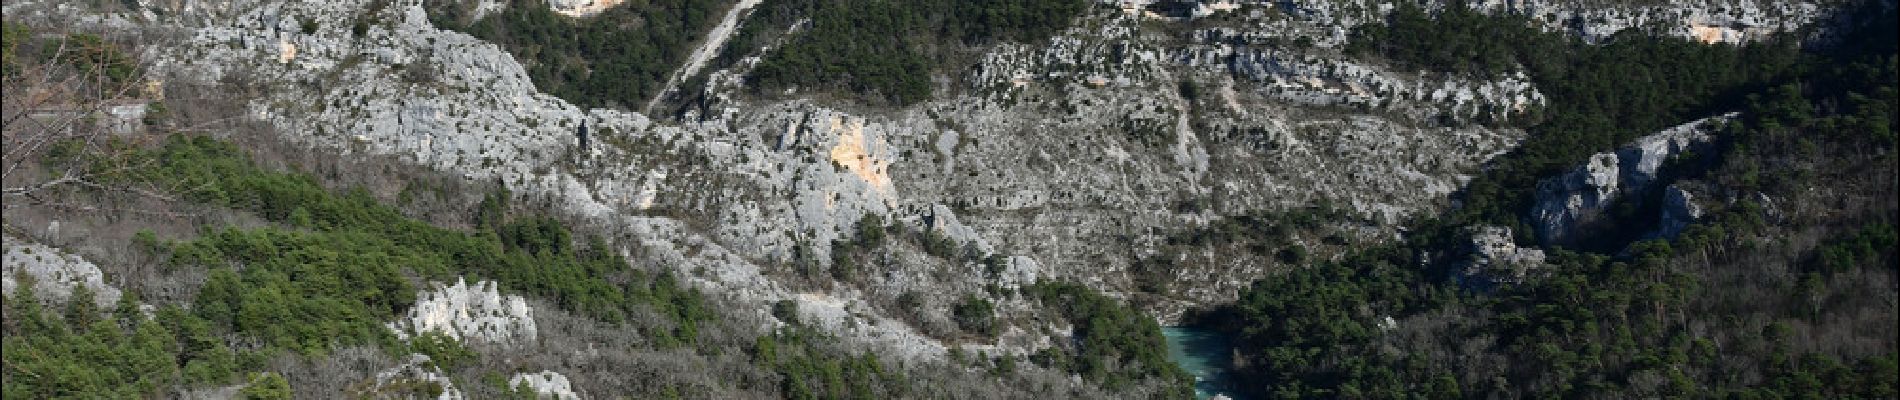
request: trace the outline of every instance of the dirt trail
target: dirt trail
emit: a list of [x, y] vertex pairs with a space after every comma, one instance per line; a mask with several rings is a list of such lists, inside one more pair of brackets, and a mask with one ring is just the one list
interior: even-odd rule
[[747, 11], [761, 3], [762, 0], [741, 0], [730, 9], [719, 23], [709, 31], [704, 41], [689, 56], [685, 64], [673, 73], [662, 91], [650, 100], [642, 110], [645, 113], [650, 113], [652, 108], [661, 100], [676, 90], [679, 83], [697, 73], [719, 51], [734, 32], [739, 20]]

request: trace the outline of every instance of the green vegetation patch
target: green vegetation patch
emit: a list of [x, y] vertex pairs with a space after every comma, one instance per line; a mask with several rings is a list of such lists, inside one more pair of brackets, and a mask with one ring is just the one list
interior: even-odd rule
[[[909, 105], [929, 98], [933, 89], [932, 74], [957, 68], [985, 45], [999, 41], [1039, 42], [1064, 28], [1090, 5], [1086, 0], [978, 1], [940, 0], [770, 0], [754, 9], [713, 64], [730, 66], [742, 55], [773, 46], [747, 78], [756, 93], [775, 93], [794, 87], [815, 91], [840, 93], [874, 105]], [[654, 97], [732, 1], [724, 0], [670, 0], [630, 1], [588, 17], [576, 18], [555, 14], [543, 0], [513, 0], [502, 9], [474, 19], [475, 2], [463, 0], [431, 0], [426, 6], [433, 24], [501, 45], [520, 60], [539, 89], [584, 107], [629, 107]], [[786, 34], [795, 23], [805, 23], [796, 33]]]
[[[1521, 19], [1475, 17], [1455, 7], [1434, 18], [1402, 9], [1387, 26], [1360, 29], [1360, 47], [1418, 66], [1437, 65], [1452, 73], [1492, 73], [1513, 63], [1527, 67], [1553, 101], [1528, 143], [1473, 183], [1465, 208], [1443, 218], [1412, 223], [1405, 242], [1363, 250], [1338, 262], [1322, 262], [1262, 279], [1207, 321], [1237, 335], [1241, 358], [1238, 381], [1255, 382], [1253, 396], [1265, 398], [1614, 398], [1647, 397], [1728, 398], [1892, 398], [1900, 381], [1900, 356], [1891, 337], [1892, 308], [1874, 299], [1893, 296], [1895, 249], [1895, 119], [1900, 117], [1893, 15], [1869, 22], [1832, 51], [1802, 53], [1783, 43], [1711, 46], [1635, 32], [1620, 33], [1603, 46], [1586, 46], [1562, 35], [1523, 30]], [[1672, 241], [1634, 241], [1646, 225], [1596, 232], [1605, 250], [1598, 253], [1552, 249], [1539, 278], [1485, 292], [1467, 290], [1448, 279], [1467, 254], [1458, 231], [1473, 224], [1518, 225], [1535, 181], [1585, 156], [1670, 124], [1733, 109], [1743, 116], [1717, 129], [1718, 150], [1696, 162], [1675, 162], [1666, 179], [1692, 179], [1731, 193], [1755, 194], [1718, 206]], [[1795, 217], [1778, 217], [1762, 199], [1804, 199], [1818, 187], [1845, 199], [1874, 199], [1875, 204], [1778, 205]], [[1806, 207], [1839, 213], [1822, 219]], [[1787, 240], [1818, 235], [1820, 243]], [[1524, 43], [1553, 43], [1539, 51]]]
[[[415, 290], [408, 282], [411, 277], [443, 281], [462, 275], [499, 281], [504, 288], [555, 301], [563, 308], [612, 323], [621, 323], [633, 308], [650, 307], [676, 319], [678, 329], [648, 333], [664, 344], [691, 343], [696, 335], [696, 323], [711, 318], [699, 294], [663, 273], [652, 277], [631, 269], [628, 263], [598, 238], [588, 238], [581, 247], [562, 223], [546, 217], [506, 218], [508, 193], [491, 193], [477, 209], [477, 232], [466, 233], [436, 227], [406, 217], [360, 190], [333, 195], [307, 175], [264, 171], [233, 145], [203, 136], [174, 136], [157, 150], [134, 153], [133, 158], [149, 158], [158, 167], [137, 171], [124, 179], [164, 183], [168, 187], [190, 188], [186, 195], [193, 200], [247, 210], [288, 226], [210, 232], [195, 240], [168, 244], [172, 268], [205, 267], [213, 272], [193, 311], [240, 332], [255, 333], [283, 347], [311, 351], [327, 348], [330, 340], [361, 340], [380, 330], [379, 324], [414, 302]], [[268, 323], [272, 317], [309, 318], [340, 324], [336, 327], [310, 320], [302, 332]], [[258, 300], [283, 298], [284, 304]], [[256, 324], [245, 321], [255, 313]], [[315, 312], [318, 307], [336, 311]]]
[[768, 367], [782, 377], [779, 389], [782, 397], [788, 399], [881, 399], [905, 397], [912, 389], [901, 371], [888, 370], [875, 354], [843, 355], [834, 348], [838, 346], [837, 339], [797, 321], [795, 303], [784, 301], [775, 305], [774, 314], [792, 323], [772, 334], [758, 337], [749, 349], [755, 364]]
[[1455, 4], [1434, 16], [1408, 4], [1392, 12], [1385, 24], [1370, 24], [1356, 28], [1347, 50], [1361, 56], [1383, 58], [1401, 66], [1444, 73], [1491, 76], [1522, 69], [1547, 98], [1547, 106], [1513, 122], [1527, 125], [1529, 136], [1519, 148], [1496, 159], [1488, 172], [1469, 184], [1456, 220], [1514, 227], [1516, 232], [1532, 232], [1520, 225], [1518, 216], [1530, 208], [1537, 181], [1578, 164], [1596, 152], [1605, 151], [1654, 131], [1740, 107], [1742, 94], [1760, 90], [1765, 83], [1792, 73], [1799, 55], [1792, 40], [1755, 41], [1742, 46], [1706, 45], [1639, 29], [1621, 31], [1596, 46], [1568, 34], [1537, 29], [1521, 16], [1491, 17]]
[[1110, 390], [1119, 390], [1146, 379], [1158, 379], [1166, 385], [1163, 393], [1168, 396], [1182, 398], [1191, 397], [1193, 378], [1167, 359], [1166, 343], [1159, 326], [1154, 319], [1122, 303], [1079, 284], [1043, 282], [1021, 289], [1029, 296], [1056, 310], [1074, 327], [1073, 335], [1080, 341], [1072, 348], [1053, 347], [1030, 356], [1031, 361], [1046, 367], [1069, 371], [1098, 382]]
[[[109, 151], [127, 163], [151, 167], [107, 175], [110, 182], [142, 182], [175, 189], [187, 200], [249, 211], [277, 224], [254, 229], [210, 229], [190, 241], [161, 242], [148, 233], [138, 235], [143, 246], [166, 256], [166, 272], [209, 271], [190, 309], [167, 305], [158, 309], [159, 323], [122, 315], [116, 324], [89, 317], [97, 311], [72, 311], [64, 324], [37, 311], [30, 293], [11, 293], [7, 305], [7, 398], [52, 397], [140, 397], [173, 382], [226, 384], [239, 372], [262, 369], [262, 360], [282, 351], [318, 356], [343, 345], [374, 345], [393, 351], [430, 353], [445, 369], [467, 364], [475, 355], [450, 339], [427, 336], [408, 344], [398, 342], [382, 323], [395, 319], [415, 301], [418, 281], [444, 281], [458, 276], [497, 280], [505, 289], [555, 301], [561, 308], [611, 323], [623, 323], [634, 309], [648, 308], [672, 319], [673, 324], [642, 324], [646, 334], [663, 348], [695, 343], [699, 324], [714, 317], [701, 294], [664, 273], [648, 275], [634, 270], [596, 237], [579, 247], [563, 225], [546, 217], [506, 218], [506, 193], [491, 194], [477, 211], [478, 231], [467, 233], [435, 227], [407, 217], [358, 190], [339, 195], [328, 192], [308, 175], [266, 171], [233, 145], [207, 137], [179, 135], [150, 150], [120, 145]], [[55, 159], [104, 171], [108, 168], [96, 152]], [[234, 352], [224, 338], [236, 338], [249, 349]]]
[[928, 99], [932, 91], [932, 75], [961, 64], [952, 60], [969, 52], [963, 51], [999, 41], [1035, 42], [1043, 40], [1066, 27], [1090, 5], [1086, 0], [1042, 0], [1020, 1], [988, 0], [781, 0], [763, 4], [732, 43], [761, 46], [769, 42], [770, 31], [786, 29], [796, 22], [809, 19], [809, 25], [785, 39], [783, 46], [766, 55], [748, 77], [748, 82], [760, 93], [775, 93], [791, 87], [822, 90], [838, 90], [874, 103], [905, 105]]
[[50, 398], [135, 398], [156, 396], [179, 378], [180, 347], [177, 333], [158, 321], [141, 314], [136, 307], [135, 296], [126, 295], [112, 314], [105, 314], [91, 301], [92, 293], [77, 285], [71, 300], [62, 312], [47, 311], [35, 300], [31, 282], [22, 282], [4, 300], [4, 351], [0, 355], [5, 364], [3, 375], [6, 383], [0, 391], [5, 399]]
[[[65, 73], [77, 74], [79, 82], [97, 84], [96, 90], [116, 90], [135, 84], [132, 80], [140, 68], [136, 60], [121, 47], [99, 35], [90, 33], [69, 33], [44, 37], [36, 37], [40, 32], [24, 24], [8, 21], [0, 26], [0, 73], [8, 79], [23, 78], [22, 73], [48, 74], [53, 79], [65, 78]], [[47, 79], [50, 77], [35, 75], [32, 79]]]
[[555, 13], [544, 0], [512, 0], [503, 8], [477, 19], [473, 18], [475, 2], [458, 0], [432, 0], [424, 8], [430, 11], [430, 21], [437, 27], [459, 31], [499, 45], [518, 58], [539, 90], [583, 107], [634, 107], [657, 95], [670, 77], [732, 1], [728, 0], [655, 0], [629, 1], [588, 17], [574, 18]]

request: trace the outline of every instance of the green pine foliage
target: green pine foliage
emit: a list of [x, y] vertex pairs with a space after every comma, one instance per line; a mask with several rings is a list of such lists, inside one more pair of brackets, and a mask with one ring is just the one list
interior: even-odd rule
[[1434, 16], [1408, 4], [1395, 10], [1384, 24], [1369, 24], [1355, 29], [1348, 51], [1364, 57], [1382, 58], [1399, 66], [1450, 74], [1494, 76], [1514, 71], [1524, 71], [1547, 98], [1547, 107], [1515, 118], [1512, 123], [1524, 125], [1530, 135], [1518, 148], [1494, 160], [1489, 172], [1470, 182], [1455, 220], [1516, 227], [1523, 232], [1516, 216], [1530, 207], [1537, 180], [1578, 164], [1590, 156], [1667, 127], [1739, 107], [1740, 94], [1760, 89], [1764, 83], [1790, 74], [1799, 56], [1792, 40], [1770, 40], [1738, 46], [1710, 46], [1639, 29], [1624, 30], [1607, 39], [1605, 44], [1589, 44], [1570, 34], [1536, 29], [1522, 16], [1486, 16], [1455, 3]]
[[[560, 222], [544, 217], [507, 218], [506, 193], [491, 195], [478, 210], [479, 229], [474, 234], [438, 228], [404, 216], [359, 190], [340, 195], [324, 190], [310, 175], [267, 171], [231, 144], [202, 136], [177, 135], [151, 150], [119, 145], [107, 150], [149, 167], [106, 177], [110, 180], [176, 188], [188, 200], [249, 211], [275, 223], [267, 227], [208, 229], [194, 239], [166, 242], [141, 233], [141, 246], [164, 255], [165, 272], [204, 271], [205, 279], [188, 309], [166, 304], [156, 310], [157, 320], [134, 318], [136, 306], [120, 305], [116, 322], [89, 302], [72, 302], [57, 311], [42, 310], [27, 292], [7, 296], [7, 398], [79, 397], [100, 398], [144, 397], [170, 385], [226, 384], [240, 372], [262, 368], [257, 361], [282, 351], [318, 357], [341, 345], [366, 345], [431, 355], [445, 369], [470, 364], [474, 354], [452, 340], [425, 335], [406, 344], [398, 342], [383, 325], [414, 303], [418, 281], [444, 281], [460, 276], [498, 281], [505, 289], [551, 300], [566, 310], [611, 323], [627, 323], [626, 315], [637, 308], [651, 309], [671, 318], [672, 324], [639, 324], [662, 347], [689, 345], [698, 340], [698, 324], [714, 319], [701, 294], [665, 273], [649, 274], [636, 271], [598, 239], [577, 240]], [[90, 152], [56, 162], [87, 164], [98, 159]], [[274, 394], [278, 385], [266, 376], [259, 386]], [[235, 352], [226, 338], [235, 338], [249, 349]]]
[[[78, 286], [64, 307], [67, 313], [49, 311], [36, 299], [30, 282], [23, 282], [4, 298], [4, 335], [0, 339], [6, 349], [0, 356], [6, 367], [0, 375], [7, 382], [0, 391], [6, 399], [44, 398], [49, 399], [134, 398], [159, 396], [178, 379], [178, 359], [183, 355], [178, 335], [164, 323], [139, 313], [136, 308], [105, 314], [93, 303], [91, 293]], [[136, 301], [133, 296], [127, 294], [124, 301]]]
[[[179, 135], [150, 150], [124, 146], [108, 149], [153, 167], [110, 178], [174, 188], [188, 200], [251, 211], [275, 224], [260, 228], [207, 230], [195, 239], [167, 242], [148, 234], [135, 235], [139, 247], [163, 254], [168, 272], [205, 271], [205, 281], [189, 306], [161, 305], [146, 319], [131, 298], [109, 311], [82, 301], [47, 310], [32, 300], [31, 284], [5, 298], [6, 398], [115, 398], [160, 396], [168, 390], [249, 382], [241, 395], [259, 398], [284, 398], [290, 391], [283, 377], [263, 371], [264, 361], [286, 352], [319, 357], [342, 345], [372, 345], [394, 352], [427, 354], [435, 366], [451, 372], [481, 364], [479, 355], [457, 340], [431, 333], [399, 342], [381, 325], [412, 305], [420, 282], [464, 277], [497, 280], [506, 290], [548, 300], [579, 315], [640, 330], [660, 348], [701, 347], [700, 326], [717, 320], [702, 294], [669, 274], [636, 272], [597, 238], [578, 239], [559, 222], [546, 217], [511, 217], [506, 190], [489, 194], [474, 212], [474, 233], [437, 228], [405, 217], [359, 190], [340, 195], [324, 190], [309, 175], [271, 171], [257, 165], [231, 144], [206, 137]], [[808, 328], [796, 326], [760, 337], [750, 348], [757, 366], [776, 375], [776, 388], [784, 398], [895, 398], [909, 391], [905, 377], [870, 354], [851, 354], [833, 339]], [[670, 323], [647, 323], [627, 318], [638, 308], [671, 318]], [[881, 222], [870, 218], [864, 231], [876, 242]], [[63, 162], [84, 163], [93, 159], [81, 153]]]
[[473, 2], [457, 0], [430, 0], [428, 7], [432, 23], [438, 27], [460, 31], [501, 46], [519, 59], [538, 89], [583, 107], [625, 107], [636, 106], [657, 95], [673, 72], [732, 2], [728, 0], [662, 0], [630, 1], [585, 18], [573, 18], [554, 13], [545, 0], [512, 0], [503, 8], [480, 19], [473, 19]]
[[69, 33], [61, 35], [52, 35], [13, 21], [7, 21], [0, 28], [0, 73], [11, 80], [29, 66], [46, 65], [71, 69], [63, 71], [45, 71], [52, 73], [76, 73], [81, 75], [81, 81], [100, 85], [89, 89], [109, 92], [120, 89], [130, 84], [140, 68], [136, 60], [121, 47], [99, 35], [90, 33]]
[[1071, 348], [1053, 347], [1031, 356], [1030, 360], [1042, 366], [1070, 371], [1096, 382], [1111, 390], [1119, 390], [1140, 381], [1154, 379], [1161, 381], [1164, 396], [1179, 398], [1190, 397], [1193, 378], [1167, 359], [1165, 340], [1158, 325], [1154, 319], [1123, 303], [1078, 284], [1055, 282], [1041, 282], [1022, 289], [1025, 295], [1056, 311], [1074, 327], [1074, 336], [1080, 340]]
[[989, 300], [976, 295], [969, 295], [952, 306], [952, 317], [960, 329], [975, 334], [985, 336], [994, 336], [998, 328], [995, 319], [994, 305]]
[[133, 79], [139, 68], [137, 62], [119, 47], [110, 43], [99, 35], [86, 33], [68, 34], [64, 39], [54, 39], [38, 45], [45, 57], [60, 57], [58, 61], [71, 66], [91, 78], [104, 80], [107, 88], [116, 89], [132, 83]]
[[31, 36], [32, 30], [23, 24], [8, 21], [0, 22], [0, 75], [11, 80], [23, 67], [21, 57], [27, 55], [19, 50], [25, 39]]
[[[634, 307], [652, 307], [676, 319], [677, 328], [648, 333], [667, 345], [691, 343], [697, 335], [697, 323], [711, 318], [698, 293], [666, 275], [637, 272], [597, 238], [587, 238], [583, 247], [560, 222], [544, 217], [505, 218], [506, 193], [492, 195], [477, 209], [478, 232], [466, 233], [439, 228], [404, 216], [359, 190], [340, 195], [329, 193], [307, 175], [265, 171], [233, 146], [207, 137], [176, 136], [156, 150], [137, 154], [159, 166], [122, 179], [168, 183], [172, 187], [191, 188], [186, 194], [194, 200], [252, 211], [287, 227], [213, 230], [194, 240], [168, 244], [170, 268], [205, 268], [212, 271], [192, 310], [222, 328], [256, 334], [279, 347], [310, 353], [335, 345], [384, 342], [380, 321], [390, 320], [416, 298], [411, 276], [441, 281], [464, 275], [495, 280], [508, 289], [555, 301], [561, 307], [608, 322], [621, 323]], [[276, 317], [300, 322], [275, 325]]]
[[445, 371], [457, 371], [478, 359], [479, 355], [458, 340], [440, 332], [434, 331], [420, 333], [408, 342], [408, 353], [425, 355], [429, 357], [429, 366], [435, 367]]
[[768, 367], [780, 376], [780, 393], [782, 398], [799, 400], [820, 399], [883, 399], [904, 397], [911, 389], [901, 371], [887, 369], [874, 354], [849, 355], [833, 349], [838, 346], [836, 339], [812, 328], [795, 323], [772, 334], [759, 337], [750, 349], [754, 363]]
[[[1405, 367], [1402, 360], [1387, 360], [1358, 350], [1370, 344], [1382, 334], [1380, 311], [1428, 307], [1438, 300], [1431, 288], [1416, 285], [1424, 278], [1406, 266], [1408, 259], [1400, 252], [1358, 252], [1339, 262], [1321, 262], [1255, 282], [1227, 312], [1232, 314], [1224, 317], [1245, 321], [1227, 326], [1247, 357], [1248, 367], [1236, 372], [1241, 382], [1259, 382], [1247, 388], [1266, 392], [1254, 394], [1283, 398], [1320, 397], [1351, 397], [1396, 398], [1422, 388], [1410, 387], [1405, 382], [1428, 382], [1438, 377]], [[1388, 362], [1399, 365], [1383, 369]]]
[[288, 400], [293, 398], [288, 381], [280, 375], [275, 373], [257, 373], [252, 375], [250, 383], [238, 393], [239, 398], [246, 400]]
[[[1900, 392], [1900, 353], [1895, 352], [1891, 306], [1872, 299], [1892, 297], [1896, 257], [1895, 118], [1900, 118], [1893, 14], [1869, 22], [1832, 51], [1799, 53], [1782, 45], [1710, 46], [1634, 33], [1620, 33], [1607, 45], [1512, 49], [1519, 35], [1546, 35], [1521, 29], [1522, 20], [1473, 16], [1455, 7], [1433, 18], [1402, 9], [1388, 26], [1361, 28], [1362, 48], [1417, 66], [1448, 65], [1445, 72], [1482, 74], [1525, 65], [1553, 101], [1525, 148], [1499, 161], [1499, 166], [1474, 182], [1466, 208], [1441, 219], [1416, 222], [1403, 243], [1360, 250], [1338, 262], [1321, 262], [1256, 282], [1237, 302], [1207, 320], [1237, 335], [1242, 362], [1237, 374], [1261, 398], [1623, 398], [1650, 397], [1729, 398], [1891, 398]], [[1552, 249], [1545, 277], [1481, 293], [1451, 283], [1449, 266], [1461, 259], [1457, 228], [1476, 223], [1516, 224], [1529, 207], [1524, 201], [1536, 180], [1573, 157], [1608, 150], [1639, 132], [1725, 110], [1740, 110], [1742, 118], [1718, 128], [1718, 152], [1673, 163], [1667, 179], [1697, 181], [1733, 193], [1761, 194], [1719, 206], [1674, 240], [1631, 241], [1649, 225], [1597, 232], [1603, 253]], [[1537, 67], [1537, 56], [1576, 51], [1563, 63]], [[1767, 205], [1757, 197], [1824, 203]], [[1824, 187], [1839, 201], [1803, 196]], [[1679, 56], [1712, 65], [1680, 65]], [[1819, 236], [1818, 243], [1786, 239]]]
[[763, 5], [731, 43], [756, 46], [767, 43], [768, 32], [785, 29], [795, 22], [809, 17], [810, 25], [786, 38], [783, 46], [765, 55], [748, 77], [748, 82], [759, 93], [775, 93], [791, 87], [822, 90], [838, 90], [875, 104], [909, 105], [929, 98], [933, 89], [932, 74], [958, 65], [950, 60], [963, 48], [1001, 41], [1033, 42], [1043, 40], [1064, 28], [1090, 4], [1083, 0], [979, 1], [943, 0], [782, 0]]
[[[742, 54], [785, 40], [759, 62], [747, 79], [758, 93], [774, 93], [792, 87], [839, 92], [872, 104], [909, 105], [929, 98], [933, 89], [932, 74], [960, 65], [949, 60], [965, 53], [964, 49], [1000, 41], [1040, 41], [1064, 28], [1090, 4], [1084, 0], [982, 1], [924, 0], [774, 0], [761, 5], [747, 19], [715, 63], [729, 66]], [[732, 2], [725, 0], [672, 0], [628, 2], [589, 17], [573, 18], [554, 13], [543, 0], [514, 0], [501, 10], [475, 19], [472, 1], [432, 0], [428, 6], [432, 23], [499, 44], [521, 60], [538, 89], [585, 107], [627, 107], [656, 96], [671, 74]], [[783, 34], [794, 22], [809, 20], [810, 24], [795, 34]]]
[[[1891, 256], [1893, 249], [1900, 246], [1896, 238], [1900, 236], [1892, 225], [1876, 222], [1868, 225], [1859, 230], [1830, 241], [1818, 250], [1817, 262], [1821, 271], [1828, 273], [1842, 273], [1860, 265], [1880, 265], [1883, 257]], [[1900, 266], [1900, 264], [1886, 263], [1891, 266]]]

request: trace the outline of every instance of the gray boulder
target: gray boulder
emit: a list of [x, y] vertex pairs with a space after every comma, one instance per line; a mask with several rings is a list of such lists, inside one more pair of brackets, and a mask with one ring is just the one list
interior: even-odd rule
[[509, 380], [509, 384], [514, 387], [524, 387], [534, 392], [537, 398], [563, 400], [574, 400], [582, 398], [573, 389], [567, 377], [557, 372], [545, 370], [538, 373], [518, 373]]
[[1490, 288], [1500, 285], [1519, 284], [1537, 276], [1545, 264], [1546, 255], [1542, 250], [1534, 248], [1520, 248], [1514, 241], [1512, 232], [1509, 228], [1493, 226], [1483, 226], [1471, 228], [1469, 247], [1470, 256], [1452, 278], [1463, 286], [1475, 288]]
[[4, 257], [0, 264], [0, 293], [11, 296], [19, 285], [30, 281], [35, 295], [40, 301], [52, 303], [63, 303], [69, 300], [76, 286], [84, 286], [93, 293], [95, 303], [104, 309], [118, 301], [121, 294], [120, 290], [106, 283], [100, 269], [94, 264], [76, 255], [68, 254], [56, 248], [7, 236], [4, 240]]

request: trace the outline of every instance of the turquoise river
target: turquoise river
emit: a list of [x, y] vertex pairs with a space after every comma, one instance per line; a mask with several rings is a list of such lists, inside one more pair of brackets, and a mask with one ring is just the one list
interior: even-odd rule
[[1227, 369], [1232, 352], [1232, 344], [1227, 336], [1211, 330], [1192, 327], [1169, 326], [1162, 329], [1166, 339], [1169, 359], [1195, 378], [1195, 394], [1198, 399], [1208, 399], [1218, 394], [1230, 397], [1236, 396]]

